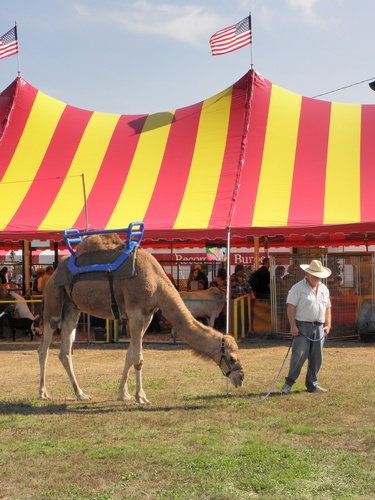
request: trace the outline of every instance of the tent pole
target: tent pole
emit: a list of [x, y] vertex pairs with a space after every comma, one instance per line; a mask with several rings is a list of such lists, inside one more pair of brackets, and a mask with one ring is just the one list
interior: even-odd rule
[[254, 237], [254, 265], [256, 271], [259, 267], [259, 237]]
[[22, 240], [22, 257], [23, 279], [23, 295], [26, 295], [30, 291], [31, 287], [31, 275], [30, 271], [31, 265], [31, 247], [30, 243], [25, 240]]
[[227, 282], [226, 299], [227, 297], [226, 304], [226, 333], [229, 334], [230, 330], [230, 325], [231, 319], [230, 315], [231, 311], [231, 293], [230, 278], [231, 274], [230, 269], [230, 255], [231, 251], [230, 242], [230, 229], [228, 226], [227, 231]]
[[82, 176], [83, 194], [84, 204], [85, 222], [85, 230], [87, 233], [88, 229], [88, 219], [87, 200], [86, 193], [85, 180], [84, 173], [82, 173], [81, 176]]

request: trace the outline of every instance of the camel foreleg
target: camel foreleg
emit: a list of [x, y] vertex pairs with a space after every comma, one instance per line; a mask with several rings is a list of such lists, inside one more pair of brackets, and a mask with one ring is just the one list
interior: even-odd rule
[[54, 330], [49, 324], [45, 324], [44, 327], [41, 343], [38, 349], [39, 362], [40, 366], [40, 377], [39, 394], [39, 398], [44, 399], [50, 399], [46, 387], [46, 378], [45, 376], [48, 357], [49, 349], [51, 343]]
[[75, 376], [72, 359], [72, 349], [73, 341], [75, 333], [75, 327], [73, 329], [65, 333], [65, 336], [62, 332], [62, 341], [60, 349], [59, 358], [63, 365], [67, 373], [73, 388], [75, 394], [78, 400], [87, 400], [91, 399], [89, 395], [84, 394], [82, 390], [79, 386]]
[[132, 357], [132, 347], [130, 343], [126, 356], [124, 368], [123, 371], [121, 380], [119, 388], [119, 394], [118, 399], [122, 401], [127, 400], [131, 400], [132, 398], [128, 390], [128, 384], [129, 372], [133, 364]]
[[[141, 328], [139, 322], [133, 319], [133, 325], [131, 321], [129, 325], [131, 333], [131, 339], [128, 350], [126, 355], [125, 364], [119, 389], [119, 400], [130, 400], [132, 398], [128, 391], [128, 385], [129, 371], [133, 365], [135, 369], [136, 388], [135, 395], [136, 403], [145, 404], [149, 403], [149, 402], [143, 389], [142, 376], [143, 357], [142, 350], [142, 342], [143, 332], [147, 329], [152, 317], [152, 315], [142, 320], [142, 324]], [[134, 334], [134, 332], [141, 332], [138, 334]]]
[[91, 398], [88, 395], [84, 394], [82, 390], [79, 386], [74, 371], [72, 357], [72, 347], [80, 312], [72, 302], [68, 301], [64, 303], [61, 335], [61, 344], [59, 358], [67, 373], [73, 388], [75, 394], [78, 400], [86, 400]]

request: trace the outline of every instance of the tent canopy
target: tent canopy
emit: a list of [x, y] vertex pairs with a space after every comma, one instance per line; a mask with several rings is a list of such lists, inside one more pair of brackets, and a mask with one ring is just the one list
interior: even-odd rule
[[130, 221], [145, 222], [145, 242], [206, 241], [226, 242], [229, 228], [233, 243], [251, 244], [255, 236], [277, 246], [303, 246], [375, 243], [375, 197], [372, 192], [375, 179], [375, 105], [355, 105], [327, 102], [301, 96], [281, 88], [251, 70], [235, 84], [214, 96], [185, 108], [147, 115], [116, 115], [83, 110], [63, 103], [41, 92], [20, 77], [0, 94], [0, 240], [61, 239], [61, 231], [71, 228], [95, 230], [127, 227]]

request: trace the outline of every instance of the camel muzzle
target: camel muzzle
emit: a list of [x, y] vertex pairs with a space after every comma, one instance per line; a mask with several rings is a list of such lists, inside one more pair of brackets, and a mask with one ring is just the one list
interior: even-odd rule
[[243, 372], [243, 366], [240, 364], [233, 365], [230, 363], [225, 355], [225, 345], [224, 336], [221, 343], [221, 350], [222, 354], [220, 359], [219, 366], [224, 376], [228, 377], [232, 372], [237, 371], [241, 371], [240, 378], [240, 379], [242, 383], [244, 377]]

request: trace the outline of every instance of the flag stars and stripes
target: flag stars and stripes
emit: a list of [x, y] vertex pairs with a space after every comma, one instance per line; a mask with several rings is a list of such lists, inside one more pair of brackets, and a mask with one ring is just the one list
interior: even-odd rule
[[237, 50], [251, 43], [252, 43], [251, 18], [252, 17], [248, 16], [236, 24], [218, 31], [210, 39], [210, 44], [213, 56], [220, 55]]
[[14, 27], [6, 33], [0, 37], [0, 59], [8, 57], [14, 55], [18, 53], [18, 48], [17, 31], [16, 27]]

